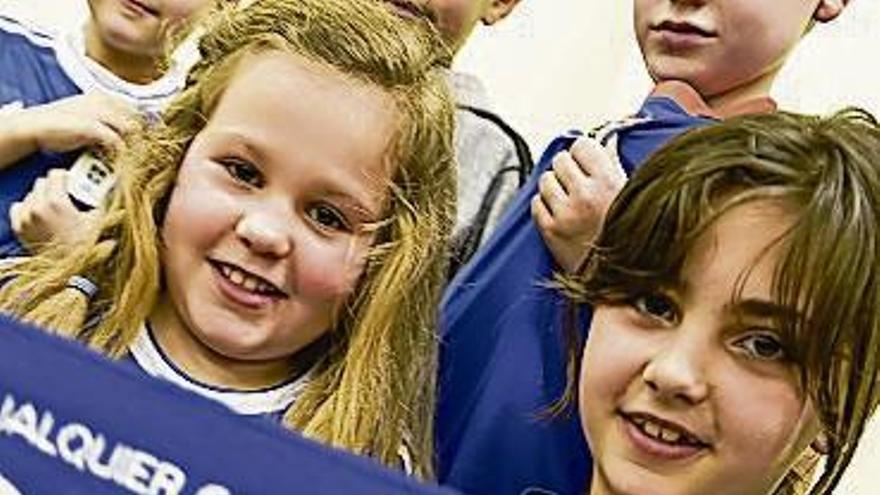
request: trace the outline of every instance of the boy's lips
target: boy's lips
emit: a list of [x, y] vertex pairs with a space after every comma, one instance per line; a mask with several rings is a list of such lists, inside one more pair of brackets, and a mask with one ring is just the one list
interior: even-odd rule
[[129, 10], [134, 11], [143, 15], [158, 16], [160, 12], [155, 8], [142, 1], [138, 0], [121, 0], [121, 4]]
[[666, 32], [682, 35], [687, 35], [705, 37], [709, 38], [718, 36], [712, 29], [709, 29], [686, 21], [666, 20], [652, 26], [651, 29], [655, 31]]
[[395, 12], [407, 18], [426, 19], [431, 22], [436, 21], [433, 12], [423, 6], [407, 0], [383, 0], [383, 2], [391, 6]]

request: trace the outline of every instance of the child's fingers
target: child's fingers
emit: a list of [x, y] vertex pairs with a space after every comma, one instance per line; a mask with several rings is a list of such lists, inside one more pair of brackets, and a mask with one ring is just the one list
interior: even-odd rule
[[568, 151], [562, 151], [555, 156], [552, 163], [552, 169], [559, 183], [570, 196], [573, 191], [586, 187], [586, 182], [589, 178], [578, 164], [574, 160]]
[[122, 136], [112, 127], [102, 122], [92, 122], [87, 129], [88, 138], [91, 142], [84, 144], [93, 144], [109, 150], [115, 150], [121, 148], [123, 144]]
[[81, 111], [88, 114], [121, 136], [137, 131], [141, 128], [141, 118], [134, 106], [120, 98], [95, 91], [84, 96], [82, 104]]
[[536, 194], [531, 201], [531, 209], [532, 217], [541, 232], [546, 233], [550, 231], [554, 223], [552, 213], [544, 202], [539, 194]]
[[46, 197], [47, 181], [46, 177], [44, 176], [37, 179], [32, 187], [30, 191], [26, 196], [23, 201], [26, 203], [32, 203], [36, 200]]
[[539, 195], [544, 203], [548, 208], [551, 214], [561, 210], [567, 202], [568, 195], [553, 171], [545, 171], [541, 176], [539, 182]]
[[30, 228], [35, 222], [35, 217], [33, 205], [38, 203], [43, 194], [43, 190], [45, 187], [45, 181], [42, 177], [35, 182], [31, 190], [22, 200], [11, 205], [9, 211], [10, 225], [14, 233], [20, 237], [25, 230]]
[[14, 202], [10, 207], [9, 212], [10, 225], [14, 233], [19, 234], [21, 233], [24, 224], [27, 220], [27, 210], [22, 202]]
[[102, 124], [112, 129], [118, 136], [124, 136], [136, 132], [140, 130], [140, 121], [135, 117], [131, 117], [121, 114], [106, 114], [101, 119]]
[[112, 128], [118, 134], [123, 136], [135, 132], [140, 131], [142, 127], [140, 116], [127, 106], [122, 108], [116, 107], [112, 108], [102, 114], [100, 120], [106, 125]]
[[53, 201], [49, 204], [54, 204], [63, 198], [67, 198], [67, 169], [58, 169], [56, 168], [49, 171], [46, 177], [44, 197], [48, 200]]
[[626, 177], [625, 173], [619, 163], [613, 160], [605, 148], [597, 141], [593, 139], [585, 137], [581, 137], [575, 141], [570, 150], [571, 155], [573, 159], [586, 174], [602, 182], [617, 182], [624, 181]]

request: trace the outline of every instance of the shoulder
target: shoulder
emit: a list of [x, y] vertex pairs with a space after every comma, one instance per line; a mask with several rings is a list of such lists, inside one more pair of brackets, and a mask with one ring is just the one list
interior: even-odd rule
[[51, 30], [45, 28], [32, 21], [21, 18], [17, 18], [6, 14], [0, 13], [0, 38], [2, 47], [7, 49], [9, 42], [21, 46], [31, 47], [36, 50], [51, 50], [55, 43], [57, 37], [57, 33]]
[[457, 123], [456, 136], [459, 162], [476, 161], [480, 163], [494, 162], [499, 164], [508, 162], [516, 158], [517, 148], [525, 142], [513, 127], [491, 104], [488, 92], [480, 79], [470, 74], [450, 70], [445, 73], [456, 104]]
[[57, 51], [57, 38], [54, 32], [49, 31], [21, 19], [0, 14], [0, 105], [5, 106], [12, 104], [11, 108], [37, 105], [80, 92], [63, 70], [60, 64]]
[[455, 102], [458, 105], [489, 109], [490, 105], [490, 100], [488, 92], [481, 79], [474, 75], [462, 72], [451, 70], [445, 70], [446, 79]]

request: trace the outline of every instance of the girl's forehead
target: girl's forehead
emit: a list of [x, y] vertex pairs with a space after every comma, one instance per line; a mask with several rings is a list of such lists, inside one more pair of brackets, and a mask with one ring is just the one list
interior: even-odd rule
[[211, 112], [206, 126], [196, 138], [200, 149], [209, 152], [239, 153], [251, 160], [265, 173], [291, 183], [320, 178], [358, 198], [373, 211], [379, 210], [373, 199], [377, 191], [386, 192], [392, 171], [388, 164], [388, 143], [392, 137], [396, 122], [394, 111], [387, 105], [384, 91], [345, 76], [336, 71], [310, 63], [303, 58], [278, 51], [270, 51], [246, 56], [235, 70]]
[[732, 207], [717, 218], [699, 235], [690, 247], [678, 278], [684, 287], [695, 291], [704, 290], [708, 287], [726, 291], [747, 298], [769, 299], [777, 264], [784, 254], [786, 234], [792, 225], [792, 217], [786, 209], [770, 201], [756, 200]]

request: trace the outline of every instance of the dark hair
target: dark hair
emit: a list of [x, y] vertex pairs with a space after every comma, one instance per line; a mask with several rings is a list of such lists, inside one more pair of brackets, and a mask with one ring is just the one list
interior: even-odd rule
[[[686, 133], [653, 155], [628, 183], [613, 204], [594, 247], [576, 276], [559, 278], [560, 285], [574, 303], [617, 303], [635, 288], [652, 288], [676, 280], [695, 241], [718, 217], [735, 206], [755, 200], [779, 200], [791, 210], [794, 222], [784, 236], [784, 253], [776, 268], [772, 290], [775, 299], [784, 306], [802, 309], [801, 315], [781, 316], [782, 337], [791, 344], [792, 359], [800, 365], [800, 380], [818, 415], [829, 443], [826, 469], [810, 493], [831, 493], [850, 461], [870, 415], [877, 405], [880, 362], [880, 264], [877, 257], [880, 235], [880, 126], [868, 112], [849, 108], [826, 118], [783, 113], [737, 118]], [[570, 362], [566, 401], [574, 397], [576, 362]], [[576, 359], [581, 348], [570, 349], [570, 359]], [[575, 336], [577, 328], [569, 327], [566, 332]]]

